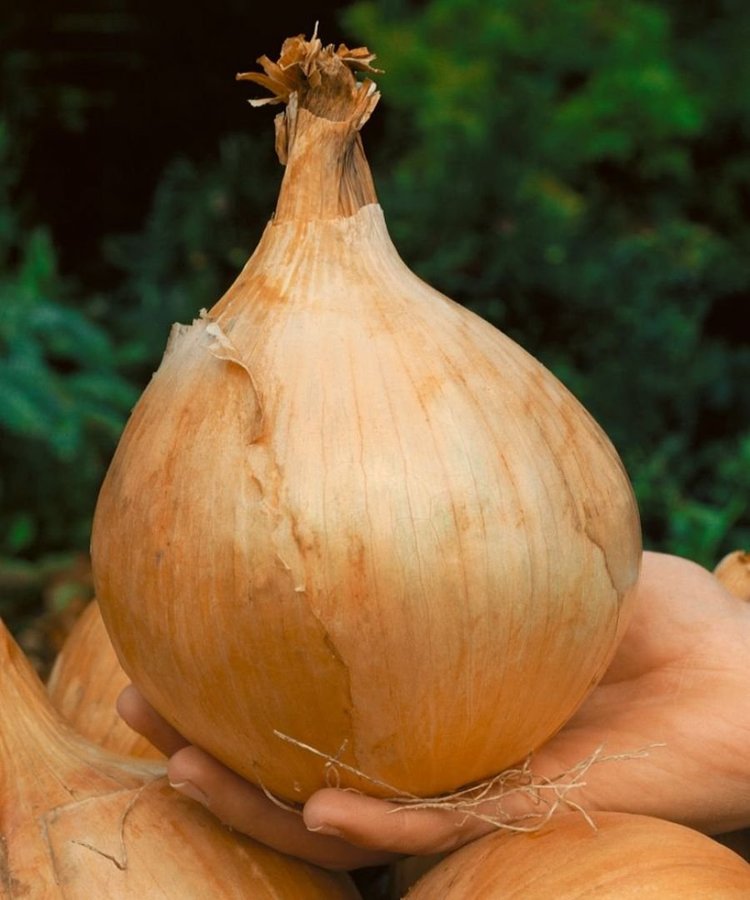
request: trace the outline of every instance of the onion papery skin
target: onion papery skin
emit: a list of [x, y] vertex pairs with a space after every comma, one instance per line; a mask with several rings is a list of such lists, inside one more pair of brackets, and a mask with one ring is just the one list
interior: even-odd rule
[[579, 813], [566, 813], [552, 818], [541, 830], [528, 834], [494, 832], [452, 853], [419, 879], [407, 894], [407, 900], [586, 900], [640, 900], [647, 897], [669, 900], [743, 900], [750, 895], [750, 866], [742, 857], [707, 836], [682, 825], [650, 817], [621, 813], [599, 813], [594, 816], [595, 829]]
[[372, 201], [337, 215], [319, 198], [354, 139], [341, 124], [295, 109], [295, 129], [277, 213], [232, 288], [207, 314], [173, 331], [165, 356], [128, 422], [100, 492], [91, 536], [95, 587], [104, 620], [124, 669], [153, 705], [184, 735], [254, 782], [286, 800], [302, 801], [328, 781], [324, 754], [367, 776], [339, 768], [340, 783], [385, 796], [396, 790], [429, 797], [493, 775], [531, 753], [565, 723], [606, 669], [628, 619], [641, 557], [638, 512], [626, 473], [611, 443], [581, 405], [547, 369], [490, 324], [427, 285], [407, 268], [390, 240], [381, 207]]
[[360, 894], [347, 874], [331, 872], [276, 851], [221, 826], [209, 811], [175, 792], [163, 777], [144, 786], [141, 790], [102, 796], [54, 810], [45, 819], [46, 831], [55, 864], [55, 875], [62, 889], [59, 896], [76, 900], [90, 900], [94, 897], [140, 900], [162, 897], [181, 900], [360, 900]]
[[46, 685], [53, 706], [83, 736], [117, 754], [150, 759], [163, 759], [163, 755], [146, 739], [131, 729], [120, 717], [116, 708], [117, 698], [130, 681], [120, 665], [104, 625], [97, 601], [93, 600], [80, 614], [55, 661]]
[[743, 550], [735, 550], [724, 556], [715, 567], [714, 572], [715, 576], [731, 594], [743, 600], [750, 601], [750, 553]]

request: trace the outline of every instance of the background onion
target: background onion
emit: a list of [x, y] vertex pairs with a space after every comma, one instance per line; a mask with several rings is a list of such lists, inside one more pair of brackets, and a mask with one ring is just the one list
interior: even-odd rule
[[3, 711], [0, 732], [0, 898], [16, 897], [133, 900], [163, 896], [191, 900], [246, 900], [355, 900], [359, 895], [347, 875], [332, 873], [273, 851], [223, 827], [209, 812], [170, 789], [159, 764], [115, 755], [79, 736], [53, 709], [41, 682], [18, 646], [0, 622], [0, 707]]
[[117, 713], [116, 704], [120, 692], [130, 681], [120, 665], [102, 620], [98, 604], [95, 600], [88, 604], [76, 621], [53, 665], [47, 684], [50, 699], [55, 707], [78, 732], [92, 741], [118, 754], [157, 759], [163, 755], [147, 740], [129, 728]]
[[576, 900], [625, 900], [652, 897], [662, 900], [709, 900], [739, 900], [750, 896], [750, 865], [740, 856], [705, 835], [681, 825], [654, 818], [621, 813], [600, 813], [595, 816], [595, 828], [577, 812], [556, 816], [539, 831], [529, 834], [497, 832], [482, 838], [451, 854], [422, 877], [407, 894], [408, 900]]
[[743, 600], [750, 600], [750, 553], [743, 550], [734, 550], [723, 557], [714, 569], [714, 574], [731, 593]]

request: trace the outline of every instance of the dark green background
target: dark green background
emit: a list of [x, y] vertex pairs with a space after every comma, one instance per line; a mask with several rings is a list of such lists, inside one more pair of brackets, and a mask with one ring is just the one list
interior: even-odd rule
[[[363, 136], [393, 238], [409, 265], [434, 285], [491, 320], [550, 366], [588, 407], [615, 441], [636, 486], [647, 546], [686, 555], [710, 567], [728, 550], [750, 546], [750, 325], [750, 6], [740, 0], [701, 2], [578, 0], [442, 0], [328, 5], [316, 11], [322, 40], [368, 46], [378, 54], [382, 101]], [[275, 57], [285, 36], [314, 29], [308, 3], [264, 8], [262, 24], [247, 1], [9, 0], [0, 19], [0, 615], [18, 627], [39, 611], [44, 583], [76, 553], [85, 553], [96, 492], [126, 416], [159, 359], [172, 321], [187, 321], [218, 298], [246, 259], [272, 209], [282, 171], [273, 154], [273, 108], [252, 109], [245, 101], [259, 91], [233, 79], [263, 52]]]

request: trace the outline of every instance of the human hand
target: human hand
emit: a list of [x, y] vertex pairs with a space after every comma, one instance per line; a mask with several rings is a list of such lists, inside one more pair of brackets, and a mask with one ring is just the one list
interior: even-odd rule
[[[598, 809], [656, 815], [714, 834], [750, 825], [750, 703], [750, 606], [730, 595], [708, 571], [689, 561], [672, 556], [646, 552], [633, 617], [608, 672], [567, 725], [534, 755], [530, 767], [535, 778], [555, 778], [574, 769], [602, 747], [606, 758], [587, 769], [584, 784], [570, 789], [565, 798], [593, 815]], [[496, 827], [482, 819], [446, 809], [410, 809], [353, 792], [324, 788], [308, 799], [301, 816], [276, 805], [258, 789], [185, 740], [163, 721], [131, 686], [122, 695], [119, 707], [122, 717], [170, 757], [168, 772], [171, 783], [205, 803], [223, 822], [275, 848], [331, 868], [349, 868], [386, 863], [401, 855], [433, 854], [452, 850]], [[518, 792], [502, 802], [502, 816], [516, 819], [540, 812], [530, 796]], [[489, 801], [478, 811], [493, 817], [497, 811], [497, 801]]]

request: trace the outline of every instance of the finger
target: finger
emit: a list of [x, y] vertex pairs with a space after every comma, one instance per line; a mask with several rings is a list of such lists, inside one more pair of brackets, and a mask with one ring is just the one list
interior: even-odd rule
[[322, 834], [335, 835], [358, 847], [409, 855], [420, 855], [440, 853], [455, 849], [492, 830], [495, 826], [465, 812], [448, 809], [418, 809], [366, 796], [358, 793], [327, 788], [316, 792], [307, 802], [304, 808], [304, 820], [307, 828]]
[[132, 684], [124, 688], [117, 700], [117, 711], [121, 718], [134, 730], [142, 735], [166, 756], [170, 756], [182, 748], [188, 745], [188, 741], [163, 719]]
[[204, 805], [224, 824], [272, 848], [329, 869], [348, 869], [385, 864], [394, 861], [394, 854], [352, 846], [339, 838], [310, 831], [299, 813], [282, 807], [246, 780], [198, 748], [191, 745], [179, 751], [169, 760], [167, 772], [169, 780], [174, 788]]

